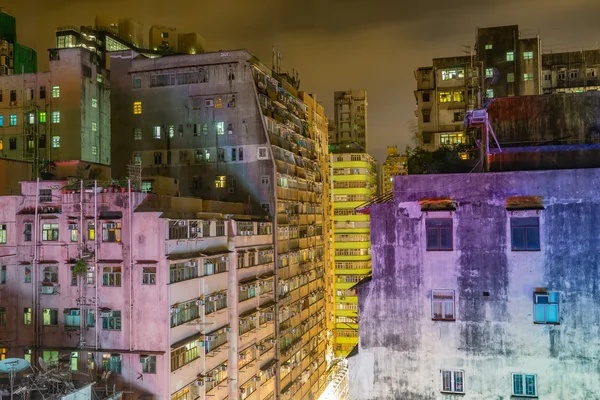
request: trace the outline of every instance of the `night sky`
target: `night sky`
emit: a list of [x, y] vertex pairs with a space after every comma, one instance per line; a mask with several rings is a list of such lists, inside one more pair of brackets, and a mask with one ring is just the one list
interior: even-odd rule
[[463, 51], [461, 45], [474, 45], [476, 27], [518, 24], [525, 36], [540, 34], [544, 51], [572, 51], [597, 47], [600, 40], [600, 25], [596, 22], [600, 11], [600, 0], [503, 0], [494, 2], [483, 0], [440, 0], [418, 1], [394, 0], [212, 0], [5, 0], [0, 4], [17, 17], [18, 41], [38, 51], [41, 71], [47, 68], [46, 49], [55, 45], [54, 34], [56, 27], [64, 25], [92, 25], [96, 14], [133, 18], [143, 24], [146, 31], [154, 24], [178, 27], [178, 32], [197, 31], [206, 39], [208, 50], [247, 48], [267, 65], [271, 66], [271, 46], [276, 46], [282, 54], [284, 69], [296, 69], [300, 72], [301, 88], [317, 95], [317, 99], [325, 105], [328, 115], [333, 118], [333, 91], [349, 89], [367, 89], [369, 98], [368, 118], [369, 150], [379, 161], [383, 161], [386, 144], [397, 144], [402, 149], [412, 142], [410, 131], [415, 124], [414, 71], [417, 67], [431, 64], [431, 58], [458, 55]]

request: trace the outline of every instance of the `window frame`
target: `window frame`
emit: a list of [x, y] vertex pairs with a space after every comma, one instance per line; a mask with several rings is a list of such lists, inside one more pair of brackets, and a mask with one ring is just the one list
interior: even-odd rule
[[[539, 325], [560, 325], [560, 293], [557, 291], [537, 291], [533, 293], [533, 323]], [[550, 321], [548, 317], [548, 309], [552, 307], [552, 306], [556, 306], [556, 321]], [[537, 314], [536, 310], [541, 307], [538, 306], [543, 306], [544, 313], [544, 317], [542, 321], [542, 319], [537, 319]], [[544, 297], [548, 298], [546, 302], [540, 302], [539, 300]]]
[[[427, 217], [425, 220], [425, 237], [426, 251], [454, 251], [453, 218], [451, 217], [443, 217], [431, 218]], [[442, 247], [442, 231], [446, 231], [444, 230], [449, 230], [450, 234], [450, 247]], [[430, 244], [429, 237], [429, 230], [433, 230], [434, 228], [437, 232], [437, 247], [434, 247], [433, 244]], [[449, 220], [450, 222], [449, 226], [445, 225], [439, 225], [436, 226], [428, 224], [438, 221], [441, 222], [444, 220]]]
[[156, 267], [148, 266], [142, 266], [142, 285], [156, 285], [156, 277], [157, 273], [156, 271]]
[[[538, 397], [537, 382], [537, 374], [519, 373], [511, 373], [511, 396], [525, 397], [534, 398]], [[527, 391], [527, 376], [533, 376], [534, 380], [534, 394], [525, 394]], [[515, 389], [515, 377], [520, 375], [521, 379], [521, 388], [523, 393], [516, 393], [514, 389]]]
[[112, 266], [102, 266], [102, 287], [122, 287], [122, 272], [123, 274], [122, 266], [118, 265]]
[[[122, 312], [119, 310], [110, 310], [110, 316], [102, 316], [102, 330], [115, 331], [121, 331], [123, 327], [122, 324]], [[118, 312], [118, 316], [114, 315]]]
[[59, 224], [57, 223], [50, 223], [46, 224], [42, 224], [42, 241], [51, 241], [49, 242], [59, 241]]
[[[464, 370], [457, 370], [441, 369], [440, 372], [441, 388], [440, 393], [456, 394], [465, 394], [465, 374]], [[445, 390], [444, 380], [444, 373], [450, 373], [450, 388]], [[456, 385], [456, 377], [457, 373], [461, 375], [462, 390], [457, 390]]]
[[[539, 216], [525, 216], [521, 217], [510, 217], [510, 239], [511, 251], [516, 252], [530, 252], [541, 251], [541, 241], [540, 220]], [[527, 233], [528, 228], [537, 228], [537, 248], [528, 246]], [[523, 248], [517, 248], [514, 243], [514, 229], [519, 229], [523, 231]], [[534, 224], [524, 224], [515, 225], [513, 221], [522, 220], [532, 220], [537, 219], [535, 226]]]
[[[454, 289], [432, 289], [431, 292], [431, 319], [434, 321], [456, 321], [456, 293]], [[436, 303], [441, 303], [441, 317], [436, 317]], [[450, 316], [446, 312], [447, 310], [445, 306], [448, 302], [452, 304], [452, 315]], [[451, 300], [440, 297], [436, 301], [436, 294], [439, 296], [444, 295], [448, 296], [451, 292]]]

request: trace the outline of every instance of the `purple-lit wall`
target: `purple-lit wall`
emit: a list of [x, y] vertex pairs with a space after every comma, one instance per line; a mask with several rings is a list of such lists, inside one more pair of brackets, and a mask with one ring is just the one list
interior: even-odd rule
[[[359, 288], [359, 353], [350, 358], [350, 393], [352, 399], [392, 399], [415, 400], [448, 398], [453, 396], [441, 393], [441, 370], [463, 370], [465, 375], [465, 399], [511, 399], [512, 373], [537, 374], [537, 395], [544, 399], [569, 400], [597, 398], [600, 388], [598, 328], [600, 317], [599, 271], [600, 203], [600, 169], [583, 169], [474, 174], [399, 176], [395, 178], [394, 201], [371, 207], [371, 236], [373, 263], [373, 279]], [[511, 251], [510, 217], [539, 216], [541, 251]], [[453, 251], [425, 251], [425, 220], [429, 217], [451, 217], [453, 221]], [[541, 288], [559, 292], [559, 325], [533, 324], [533, 296]], [[455, 321], [432, 321], [432, 289], [455, 290]], [[542, 196], [544, 210], [507, 211], [506, 200], [514, 196]], [[456, 211], [422, 211], [418, 201], [426, 198], [452, 198], [456, 203]]]

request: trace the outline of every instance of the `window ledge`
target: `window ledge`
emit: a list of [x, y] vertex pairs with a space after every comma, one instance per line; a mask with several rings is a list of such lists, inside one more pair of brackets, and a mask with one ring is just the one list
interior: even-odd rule
[[560, 322], [538, 322], [534, 321], [534, 325], [560, 325]]
[[512, 252], [541, 252], [541, 249], [527, 249], [523, 250], [517, 249], [511, 249]]
[[439, 392], [443, 394], [454, 395], [465, 395], [465, 392], [461, 392], [445, 391], [441, 391]]
[[426, 251], [435, 252], [450, 252], [454, 251], [453, 247], [452, 249], [426, 249]]
[[[432, 321], [436, 321], [449, 322], [454, 322], [456, 321], [455, 318], [449, 319], [451, 318], [432, 318]], [[450, 393], [449, 391], [448, 393]]]

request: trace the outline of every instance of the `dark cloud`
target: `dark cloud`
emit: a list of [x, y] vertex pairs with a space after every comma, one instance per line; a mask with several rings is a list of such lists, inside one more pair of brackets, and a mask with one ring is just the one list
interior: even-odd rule
[[44, 60], [45, 49], [54, 45], [54, 28], [63, 25], [92, 25], [96, 14], [132, 17], [144, 24], [146, 31], [153, 24], [176, 26], [180, 31], [197, 31], [206, 38], [210, 49], [246, 48], [270, 65], [271, 46], [276, 46], [282, 53], [285, 68], [299, 70], [303, 88], [316, 94], [332, 118], [333, 91], [354, 88], [367, 88], [369, 99], [369, 151], [381, 161], [387, 144], [399, 144], [401, 149], [410, 142], [408, 121], [414, 120], [414, 71], [417, 67], [430, 64], [432, 58], [461, 54], [462, 45], [473, 45], [477, 27], [518, 24], [525, 36], [540, 34], [545, 50], [563, 51], [594, 47], [600, 39], [596, 17], [600, 11], [600, 2], [595, 0], [506, 0], [493, 2], [477, 0], [430, 0], [426, 1], [386, 0], [231, 0], [225, 1], [185, 0], [28, 0], [5, 0], [5, 5], [17, 16], [19, 41], [34, 47]]

